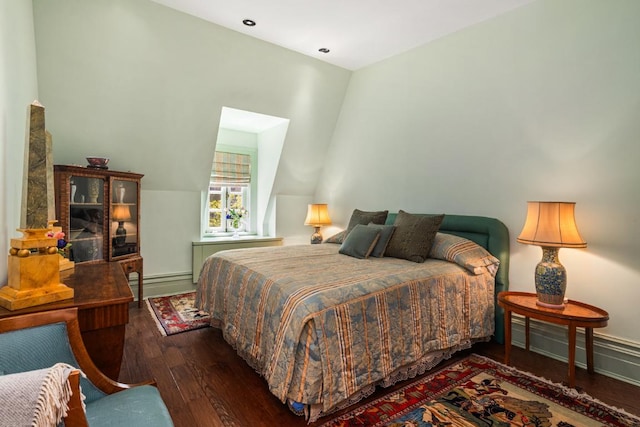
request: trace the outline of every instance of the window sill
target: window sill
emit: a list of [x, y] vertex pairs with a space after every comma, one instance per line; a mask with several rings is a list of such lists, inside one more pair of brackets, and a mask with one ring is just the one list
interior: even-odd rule
[[191, 242], [195, 245], [200, 244], [230, 243], [228, 242], [249, 241], [256, 242], [267, 241], [282, 240], [282, 237], [266, 236], [260, 236], [253, 234], [240, 234], [239, 237], [235, 238], [230, 234], [226, 235], [208, 235], [204, 236], [199, 240]]

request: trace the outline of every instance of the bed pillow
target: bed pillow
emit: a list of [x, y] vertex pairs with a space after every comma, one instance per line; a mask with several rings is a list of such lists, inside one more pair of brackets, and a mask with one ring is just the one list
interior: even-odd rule
[[324, 243], [331, 243], [342, 244], [345, 238], [354, 227], [358, 224], [366, 225], [370, 223], [379, 224], [384, 224], [388, 215], [388, 211], [362, 211], [358, 209], [355, 209], [352, 214], [348, 223], [347, 229], [340, 232], [326, 239]]
[[445, 215], [414, 215], [401, 210], [397, 214], [394, 224], [396, 228], [387, 247], [385, 254], [386, 256], [398, 258], [420, 263], [424, 262], [428, 257], [436, 235]]
[[344, 230], [324, 240], [325, 243], [329, 243], [342, 244], [344, 240], [344, 238], [346, 234], [346, 230]]
[[357, 224], [353, 229], [346, 237], [339, 250], [339, 253], [362, 259], [368, 258], [375, 246], [380, 236], [380, 230], [360, 224]]
[[380, 230], [380, 235], [378, 240], [370, 256], [375, 257], [384, 257], [385, 252], [389, 242], [395, 230], [395, 225], [383, 225], [371, 223], [367, 226], [373, 228]]
[[358, 209], [354, 209], [347, 227], [345, 237], [346, 238], [356, 225], [360, 224], [365, 226], [370, 223], [379, 224], [385, 224], [386, 219], [388, 214], [388, 210], [380, 211], [362, 211]]
[[482, 273], [487, 269], [494, 278], [499, 266], [500, 261], [484, 248], [472, 241], [459, 236], [443, 233], [437, 233], [428, 257], [453, 262], [465, 268], [472, 273], [477, 275]]

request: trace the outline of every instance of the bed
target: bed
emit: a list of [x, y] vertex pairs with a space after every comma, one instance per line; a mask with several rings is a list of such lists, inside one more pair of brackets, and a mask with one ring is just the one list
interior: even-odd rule
[[[420, 263], [390, 256], [360, 258], [342, 253], [348, 238], [338, 244], [301, 245], [221, 251], [206, 259], [197, 286], [196, 305], [211, 314], [211, 325], [222, 330], [224, 338], [267, 382], [272, 393], [298, 414], [304, 413], [310, 422], [353, 403], [371, 394], [377, 385], [386, 386], [423, 373], [457, 351], [468, 348], [475, 342], [493, 339], [503, 343], [503, 317], [496, 302], [497, 293], [508, 289], [509, 245], [508, 229], [498, 220], [479, 216], [444, 215], [433, 237], [428, 259]], [[400, 224], [400, 218], [407, 218], [408, 213], [388, 214], [380, 223], [387, 226]], [[351, 227], [355, 212], [347, 228], [349, 238], [356, 234]], [[470, 265], [469, 260], [479, 260], [478, 253], [482, 253], [482, 263]], [[410, 217], [422, 220], [433, 215], [421, 214]], [[404, 238], [416, 238], [415, 231]], [[365, 226], [359, 224], [356, 231], [361, 232]], [[401, 235], [398, 226], [393, 236]]]

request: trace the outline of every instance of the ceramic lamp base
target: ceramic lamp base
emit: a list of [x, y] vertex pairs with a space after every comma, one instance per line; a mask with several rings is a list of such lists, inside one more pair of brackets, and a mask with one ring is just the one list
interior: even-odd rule
[[541, 262], [536, 266], [535, 277], [535, 283], [538, 300], [537, 305], [548, 308], [560, 309], [564, 308], [564, 297], [567, 283], [566, 270], [559, 260], [558, 255], [559, 248], [549, 247], [542, 247], [543, 251], [543, 256]]
[[116, 247], [122, 247], [125, 245], [126, 241], [126, 230], [124, 227], [124, 221], [118, 221], [118, 226], [115, 233], [116, 237], [114, 238], [114, 242]]
[[320, 227], [315, 227], [314, 226], [315, 230], [311, 237], [310, 242], [312, 244], [318, 244], [322, 243], [323, 239], [322, 235], [320, 233]]

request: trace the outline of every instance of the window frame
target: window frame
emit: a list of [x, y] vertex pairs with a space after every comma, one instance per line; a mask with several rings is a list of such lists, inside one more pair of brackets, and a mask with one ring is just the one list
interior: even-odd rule
[[[230, 196], [234, 194], [239, 194], [242, 198], [242, 203], [241, 208], [245, 209], [249, 212], [248, 200], [250, 205], [250, 196], [251, 190], [250, 185], [243, 184], [230, 186], [218, 185], [212, 181], [210, 181], [207, 202], [207, 215], [207, 234], [213, 234], [217, 235], [224, 234], [230, 234], [234, 231], [229, 227], [230, 220], [226, 220], [226, 212], [229, 208], [230, 202]], [[221, 218], [221, 227], [211, 227], [210, 222], [211, 213], [219, 213]], [[220, 208], [210, 208], [211, 196], [213, 194], [220, 194], [221, 205]], [[250, 233], [249, 221], [244, 220], [245, 227], [241, 233]], [[219, 187], [221, 191], [212, 191], [211, 187]], [[240, 188], [240, 191], [232, 191], [231, 188]]]
[[[255, 214], [257, 206], [257, 183], [258, 171], [257, 167], [258, 161], [258, 152], [257, 148], [224, 144], [217, 144], [215, 150], [232, 153], [249, 155], [251, 160], [251, 182], [247, 185], [236, 185], [243, 188], [243, 202], [244, 208], [250, 213], [244, 223], [246, 227], [238, 234], [245, 235], [249, 235], [256, 234], [256, 225]], [[210, 201], [211, 187], [215, 184], [210, 177], [203, 199], [202, 233], [203, 237], [223, 237], [230, 236], [234, 233], [229, 227], [223, 210], [227, 205], [227, 198], [226, 193], [221, 199], [222, 201], [220, 210], [221, 214], [221, 218], [224, 218], [224, 227], [216, 228], [209, 227], [210, 216], [212, 211], [210, 208]], [[211, 168], [213, 168], [213, 157], [211, 163]], [[227, 188], [232, 186], [217, 186]], [[215, 212], [220, 211], [216, 208]]]

